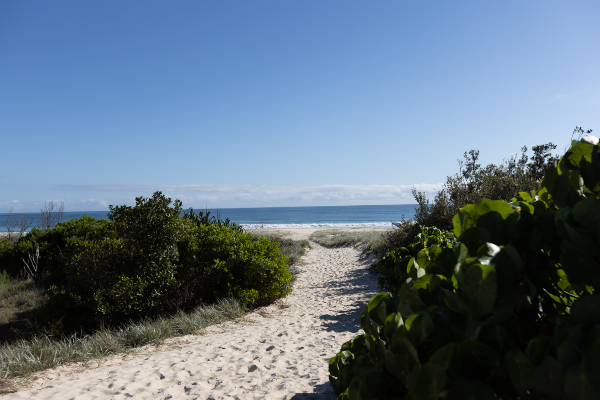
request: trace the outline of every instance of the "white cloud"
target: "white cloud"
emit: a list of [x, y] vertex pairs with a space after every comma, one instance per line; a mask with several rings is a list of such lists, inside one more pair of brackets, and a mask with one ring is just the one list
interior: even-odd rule
[[106, 211], [109, 205], [134, 205], [136, 196], [151, 196], [153, 192], [160, 191], [173, 199], [180, 199], [185, 207], [204, 208], [273, 207], [302, 206], [374, 205], [399, 204], [415, 204], [411, 191], [413, 187], [418, 191], [425, 192], [428, 198], [432, 199], [437, 191], [442, 188], [444, 184], [421, 184], [409, 185], [343, 185], [339, 184], [323, 185], [292, 185], [284, 186], [262, 185], [208, 184], [173, 185], [65, 185], [52, 188], [52, 196], [38, 200], [28, 201], [10, 200], [0, 203], [0, 213], [8, 212], [12, 209], [16, 212], [39, 212], [45, 203], [52, 200], [56, 202], [65, 201], [65, 211]]
[[93, 192], [97, 194], [101, 192], [110, 193], [110, 199], [83, 199], [71, 201], [67, 200], [67, 204], [78, 208], [88, 206], [107, 208], [109, 204], [133, 204], [135, 196], [149, 196], [155, 191], [161, 191], [170, 197], [182, 200], [184, 206], [220, 208], [231, 207], [309, 206], [324, 205], [401, 204], [410, 204], [415, 202], [411, 192], [411, 188], [424, 192], [431, 198], [443, 185], [439, 184], [390, 185], [296, 185], [284, 186], [217, 184], [163, 185], [69, 185], [61, 186], [57, 189], [68, 192]]

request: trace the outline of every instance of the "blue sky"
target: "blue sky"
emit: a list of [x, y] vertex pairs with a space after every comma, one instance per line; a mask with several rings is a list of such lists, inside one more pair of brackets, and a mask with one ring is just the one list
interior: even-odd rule
[[38, 211], [44, 201], [65, 199], [68, 211], [105, 210], [109, 204], [125, 204], [158, 190], [183, 201], [186, 207], [231, 207], [413, 203], [409, 188], [432, 191], [458, 170], [457, 161], [469, 149], [480, 149], [482, 163], [499, 163], [522, 147], [551, 142], [564, 151], [575, 125], [600, 132], [600, 3], [596, 1], [271, 1], [50, 1], [2, 1], [0, 10], [0, 211]]

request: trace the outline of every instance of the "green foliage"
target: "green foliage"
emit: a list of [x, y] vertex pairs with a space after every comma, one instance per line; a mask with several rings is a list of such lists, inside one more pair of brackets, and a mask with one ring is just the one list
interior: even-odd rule
[[184, 232], [185, 225], [179, 217], [182, 205], [177, 199], [171, 206], [171, 200], [157, 191], [151, 198], [137, 197], [135, 206], [110, 206], [108, 228], [102, 235], [84, 236], [63, 236], [64, 245], [60, 249], [60, 263], [43, 274], [43, 282], [47, 290], [48, 301], [42, 313], [44, 319], [55, 319], [62, 318], [66, 326], [94, 327], [102, 321], [119, 324], [133, 318], [156, 315], [167, 311], [164, 300], [176, 281], [175, 275], [178, 264], [178, 243]]
[[484, 167], [478, 164], [479, 150], [473, 150], [464, 153], [464, 161], [459, 161], [460, 172], [452, 176], [448, 176], [445, 185], [436, 195], [431, 204], [424, 194], [413, 189], [413, 196], [419, 205], [415, 210], [415, 220], [419, 226], [434, 226], [444, 230], [451, 230], [453, 225], [452, 220], [453, 216], [459, 212], [460, 208], [468, 204], [474, 204], [483, 199], [510, 201], [518, 192], [529, 192], [537, 189], [546, 169], [559, 159], [555, 156], [551, 155], [550, 151], [556, 148], [555, 144], [550, 143], [531, 147], [534, 153], [531, 158], [526, 154], [528, 149], [524, 146], [520, 157], [514, 156], [499, 165], [491, 164]]
[[39, 267], [40, 279], [47, 301], [37, 315], [37, 324], [64, 332], [81, 329], [88, 330], [96, 329], [103, 323], [121, 325], [133, 319], [158, 316], [182, 310], [190, 310], [202, 304], [213, 303], [224, 298], [232, 298], [245, 306], [259, 305], [287, 295], [291, 290], [291, 276], [288, 270], [289, 261], [279, 250], [278, 245], [267, 239], [255, 240], [238, 226], [220, 218], [209, 218], [209, 213], [194, 214], [192, 210], [181, 216], [181, 202], [165, 197], [160, 191], [148, 198], [138, 197], [135, 206], [110, 206], [109, 220], [98, 220], [88, 217], [57, 224], [55, 228], [46, 230], [34, 229], [6, 251], [1, 257], [17, 259], [21, 270], [29, 252], [39, 249]]
[[187, 231], [186, 236], [179, 244], [180, 262], [177, 279], [178, 283], [171, 297], [178, 300], [177, 308], [185, 308], [193, 304], [211, 303], [219, 299], [228, 297], [238, 299], [243, 306], [261, 305], [286, 296], [291, 292], [291, 275], [288, 270], [289, 260], [279, 251], [278, 244], [266, 238], [255, 238], [250, 234], [216, 224], [195, 226]]
[[365, 333], [342, 346], [342, 351], [329, 361], [330, 378], [339, 399], [389, 398], [419, 400], [426, 399], [594, 399], [600, 397], [600, 295], [596, 294], [600, 277], [600, 147], [576, 141], [556, 166], [548, 168], [538, 193], [522, 192], [509, 204], [501, 200], [482, 200], [476, 204], [466, 205], [453, 218], [454, 231], [461, 239], [455, 247], [426, 246], [407, 263], [408, 271], [414, 271], [396, 294], [380, 293], [370, 300], [361, 317], [361, 324]]
[[390, 229], [349, 228], [351, 229], [330, 229], [316, 230], [310, 235], [310, 239], [324, 246], [330, 247], [347, 246], [359, 246], [363, 248], [365, 253], [370, 252], [374, 252], [381, 248], [383, 242]]
[[405, 247], [401, 247], [394, 250], [390, 251], [377, 262], [376, 267], [379, 274], [378, 285], [382, 290], [386, 290], [396, 293], [408, 278], [416, 279], [422, 272], [424, 265], [431, 263], [431, 258], [429, 252], [437, 255], [436, 251], [451, 252], [451, 248], [455, 245], [457, 238], [452, 232], [442, 231], [434, 227], [421, 227], [421, 232], [414, 237], [413, 242]]
[[216, 215], [210, 216], [211, 212], [208, 210], [203, 211], [199, 211], [197, 215], [194, 211], [193, 208], [189, 208], [184, 214], [184, 218], [188, 220], [197, 225], [210, 225], [215, 224], [220, 226], [224, 226], [235, 230], [239, 232], [243, 232], [244, 231], [242, 226], [231, 221], [227, 217], [226, 219], [222, 219], [218, 210]]
[[41, 275], [48, 275], [62, 267], [63, 254], [62, 253], [67, 246], [67, 240], [71, 238], [78, 238], [84, 240], [95, 240], [107, 236], [112, 229], [108, 221], [100, 220], [87, 216], [57, 224], [53, 229], [44, 229], [34, 228], [14, 244], [2, 241], [0, 247], [0, 267], [14, 277], [23, 276], [23, 259], [28, 260], [28, 254], [34, 252], [37, 247], [40, 253], [40, 260], [39, 269]]

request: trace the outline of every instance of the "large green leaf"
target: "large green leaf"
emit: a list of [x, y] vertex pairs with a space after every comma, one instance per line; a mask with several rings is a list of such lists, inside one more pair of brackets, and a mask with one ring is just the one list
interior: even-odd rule
[[491, 265], [496, 269], [497, 279], [497, 291], [499, 297], [513, 292], [515, 287], [519, 283], [519, 279], [523, 273], [523, 262], [517, 251], [511, 246], [504, 246], [496, 255], [492, 260]]
[[573, 181], [576, 177], [578, 182], [579, 180], [578, 171], [569, 171], [569, 174], [562, 174], [557, 176], [549, 190], [555, 203], [559, 207], [565, 207], [572, 206], [578, 202], [581, 196], [578, 192], [579, 188], [578, 185], [574, 188]]
[[[555, 341], [557, 358], [565, 367], [569, 367], [578, 364], [581, 360], [582, 355], [580, 349], [583, 339], [583, 335], [581, 330], [581, 326], [576, 325], [574, 326], [564, 327], [556, 334]], [[556, 340], [563, 335], [567, 337], [561, 341]]]
[[538, 366], [534, 369], [532, 376], [532, 387], [535, 394], [540, 398], [552, 400], [560, 400], [565, 399], [563, 385], [565, 373], [562, 364], [550, 356], [546, 355]]
[[538, 195], [541, 200], [547, 203], [549, 202], [548, 194], [550, 196], [550, 191], [553, 185], [555, 180], [557, 179], [559, 175], [557, 167], [553, 166], [549, 166], [546, 170], [544, 177], [541, 182], [541, 186]]
[[371, 319], [368, 312], [368, 306], [365, 306], [365, 308], [363, 312], [360, 317], [361, 326], [363, 329], [367, 334], [367, 335], [372, 336], [378, 338], [378, 331], [376, 326], [371, 323]]
[[436, 363], [443, 367], [446, 370], [453, 368], [456, 368], [458, 359], [457, 358], [457, 353], [459, 345], [456, 343], [449, 343], [444, 346], [438, 349], [433, 353], [429, 359], [428, 363]]
[[599, 188], [600, 180], [600, 156], [599, 152], [595, 149], [592, 153], [591, 162], [586, 160], [582, 160], [580, 164], [581, 173], [585, 183], [586, 187], [590, 189], [592, 192], [597, 193]]
[[460, 212], [456, 214], [455, 214], [452, 221], [453, 223], [453, 230], [454, 234], [458, 237], [460, 237], [463, 232], [465, 228], [465, 219], [466, 217], [464, 213]]
[[410, 341], [409, 341], [402, 335], [397, 332], [396, 333], [393, 338], [390, 346], [390, 350], [394, 357], [395, 363], [405, 371], [410, 372], [417, 366], [421, 366], [417, 352], [415, 348]]
[[444, 296], [444, 301], [447, 307], [453, 311], [463, 314], [470, 314], [470, 309], [458, 294], [452, 291], [443, 288]]
[[592, 162], [592, 153], [594, 150], [594, 145], [584, 142], [580, 142], [571, 148], [565, 155], [561, 163], [561, 168], [565, 167], [568, 169], [579, 167], [582, 159], [588, 162]]
[[518, 301], [517, 295], [513, 292], [502, 296], [496, 304], [493, 311], [494, 322], [497, 324], [503, 324], [508, 321], [511, 317], [513, 313], [515, 307]]
[[464, 231], [461, 237], [461, 244], [466, 245], [470, 253], [472, 254], [476, 253], [477, 249], [485, 243], [491, 241], [492, 239], [490, 232], [486, 229], [478, 227], [470, 227]]
[[500, 214], [500, 216], [504, 219], [514, 212], [511, 206], [506, 202], [502, 200], [495, 200], [483, 199], [476, 204], [465, 205], [462, 209], [463, 213], [465, 213], [466, 217], [470, 219], [474, 222], [480, 217], [490, 212], [494, 211]]
[[565, 391], [569, 399], [578, 400], [597, 400], [600, 396], [600, 380], [597, 378], [600, 377], [600, 362], [592, 357], [586, 357], [579, 363], [567, 369], [564, 382]]
[[547, 335], [541, 335], [530, 340], [527, 346], [525, 355], [526, 354], [531, 361], [533, 365], [537, 365], [543, 361], [548, 351], [552, 341], [551, 337]]
[[588, 229], [595, 237], [600, 238], [600, 201], [594, 196], [590, 196], [576, 203], [572, 210], [572, 215], [577, 222]]
[[[367, 310], [368, 308], [368, 314], [371, 319], [380, 325], [384, 326], [383, 325], [388, 314], [388, 308], [390, 313], [396, 308], [397, 304], [397, 300], [393, 301], [393, 296], [389, 293], [379, 293], [371, 298], [368, 303]], [[389, 306], [387, 308], [387, 303], [394, 303]]]
[[411, 258], [408, 263], [407, 266], [407, 272], [412, 279], [417, 279], [425, 275], [426, 275], [426, 273], [425, 269], [421, 268], [415, 258]]
[[504, 344], [503, 332], [501, 328], [497, 325], [490, 323], [481, 326], [477, 335], [473, 340], [476, 340], [492, 348], [501, 354]]
[[483, 229], [488, 232], [489, 239], [486, 240], [498, 245], [508, 245], [510, 238], [510, 233], [509, 226], [505, 218], [497, 211], [491, 211], [477, 218], [476, 224], [477, 228]]
[[446, 376], [443, 368], [439, 364], [433, 363], [429, 363], [422, 366], [416, 377], [410, 394], [412, 399], [417, 400], [439, 400], [439, 393], [445, 388], [446, 382]]
[[563, 269], [567, 274], [570, 282], [576, 284], [583, 285], [587, 285], [593, 282], [600, 274], [600, 263], [592, 257], [588, 252], [581, 249], [570, 246], [566, 246], [561, 255], [560, 259]]
[[427, 312], [421, 312], [413, 314], [406, 319], [405, 324], [407, 332], [410, 334], [411, 341], [415, 347], [423, 343], [432, 332], [433, 332], [434, 328], [433, 322], [430, 316]]
[[464, 379], [456, 382], [446, 398], [446, 400], [496, 400], [496, 395], [492, 389], [484, 383], [478, 380], [468, 379]]
[[480, 317], [489, 314], [493, 311], [497, 288], [497, 281], [496, 270], [488, 265], [472, 264], [469, 269], [462, 284], [462, 288], [468, 301], [469, 306], [475, 317]]
[[402, 334], [405, 334], [404, 323], [401, 313], [397, 312], [393, 313], [390, 313], [387, 317], [385, 321], [384, 328], [384, 332], [387, 338], [392, 338], [397, 330], [401, 330]]
[[590, 294], [582, 297], [575, 301], [571, 309], [571, 315], [576, 323], [586, 325], [594, 325], [600, 323], [600, 295]]
[[458, 356], [458, 365], [464, 374], [465, 378], [481, 379], [485, 379], [489, 374], [492, 369], [497, 368], [500, 364], [500, 356], [497, 351], [482, 343], [472, 340], [464, 340], [459, 346], [457, 354]]
[[431, 274], [427, 274], [414, 281], [414, 288], [419, 289], [424, 289], [428, 291], [433, 291], [438, 288], [442, 286], [443, 282], [447, 282], [447, 278], [441, 275]]
[[532, 386], [532, 381], [534, 366], [531, 362], [518, 348], [514, 348], [505, 354], [504, 361], [511, 381], [513, 385], [522, 398], [528, 398], [528, 392]]
[[583, 353], [587, 354], [590, 356], [600, 360], [600, 324], [597, 324], [587, 331], [586, 336], [585, 334], [585, 339], [581, 347]]

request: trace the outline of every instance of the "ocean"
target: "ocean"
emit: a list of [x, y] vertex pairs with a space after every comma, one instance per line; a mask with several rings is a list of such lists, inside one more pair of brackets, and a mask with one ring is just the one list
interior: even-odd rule
[[[391, 221], [395, 222], [413, 217], [415, 205], [410, 204], [402, 205], [377, 205], [343, 206], [288, 207], [242, 208], [226, 208], [209, 210], [213, 216], [218, 212], [223, 219], [228, 218], [233, 222], [240, 224], [246, 228], [253, 229], [260, 227], [281, 229], [290, 228], [319, 227], [391, 227]], [[88, 212], [64, 212], [63, 221], [79, 218], [84, 215], [99, 219], [107, 219], [108, 211], [90, 211]], [[32, 221], [31, 227], [40, 226], [40, 213], [24, 213], [23, 215]], [[6, 214], [0, 214], [0, 232], [6, 232]], [[13, 213], [13, 218], [18, 217], [19, 213]]]

